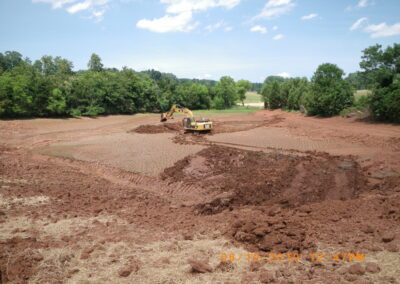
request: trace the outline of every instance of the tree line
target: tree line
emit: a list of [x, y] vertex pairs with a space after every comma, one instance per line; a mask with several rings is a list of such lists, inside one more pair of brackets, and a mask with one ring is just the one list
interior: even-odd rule
[[[293, 78], [287, 79], [276, 76], [269, 76], [265, 80], [261, 91], [266, 108], [275, 109], [280, 108], [288, 110], [300, 110], [310, 115], [316, 115], [326, 117], [336, 115], [349, 108], [365, 108], [369, 110], [374, 118], [378, 120], [393, 122], [400, 122], [400, 43], [383, 49], [381, 45], [376, 45], [366, 48], [363, 52], [360, 64], [361, 72], [350, 73], [345, 79], [343, 70], [334, 64], [326, 63], [319, 66], [310, 81], [306, 78]], [[355, 100], [353, 91], [358, 89], [368, 89], [372, 91], [371, 95]]]
[[[378, 120], [400, 122], [400, 44], [395, 44], [384, 49], [379, 44], [364, 49], [360, 64], [361, 71], [349, 74], [345, 79], [343, 70], [334, 64], [326, 63], [319, 66], [310, 80], [306, 78], [291, 78], [287, 79], [277, 76], [268, 76], [263, 83], [254, 83], [244, 80], [234, 81], [230, 76], [224, 76], [219, 80], [179, 79], [175, 75], [152, 70], [138, 72], [125, 67], [120, 70], [113, 68], [105, 68], [100, 57], [93, 53], [88, 63], [88, 69], [75, 72], [71, 61], [60, 57], [45, 56], [33, 62], [16, 51], [9, 51], [0, 54], [0, 118], [64, 116], [94, 116], [104, 114], [132, 114], [140, 112], [158, 112], [168, 110], [172, 104], [180, 104], [192, 109], [225, 109], [244, 101], [248, 90], [261, 92], [266, 108], [275, 109], [300, 110], [310, 115], [327, 116], [337, 115], [344, 110], [354, 107], [368, 108], [373, 116]], [[372, 91], [370, 96], [355, 101], [354, 89], [368, 89]]]
[[105, 68], [100, 57], [96, 54], [92, 54], [88, 63], [88, 69], [74, 72], [72, 61], [59, 57], [45, 56], [33, 62], [16, 51], [9, 51], [0, 54], [0, 117], [4, 118], [27, 117], [69, 116], [77, 117], [82, 116], [93, 116], [105, 114], [132, 114], [140, 112], [158, 112], [168, 110], [172, 104], [180, 104], [193, 109], [228, 108], [234, 105], [239, 100], [244, 100], [246, 91], [253, 87], [250, 82], [243, 80], [236, 82], [230, 77], [222, 77], [220, 81], [191, 79], [178, 79], [175, 75], [152, 70], [138, 72], [125, 67], [120, 70], [113, 68]]

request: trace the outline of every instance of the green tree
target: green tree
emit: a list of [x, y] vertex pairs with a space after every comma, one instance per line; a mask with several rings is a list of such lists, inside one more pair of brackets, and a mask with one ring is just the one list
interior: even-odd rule
[[394, 44], [383, 50], [381, 45], [376, 45], [369, 47], [363, 51], [362, 61], [360, 62], [360, 66], [364, 71], [363, 75], [367, 78], [369, 85], [373, 91], [370, 101], [370, 107], [373, 115], [376, 119], [381, 120], [397, 122], [400, 122], [400, 44]]
[[[222, 99], [224, 103], [224, 108], [229, 108], [234, 105], [236, 100], [237, 100], [237, 91], [235, 82], [232, 77], [226, 76], [225, 77], [221, 77], [220, 81], [218, 82], [214, 88], [214, 92], [217, 97], [222, 98]], [[219, 104], [220, 103], [221, 99], [218, 99]]]
[[250, 90], [252, 87], [252, 83], [246, 80], [239, 80], [236, 84], [238, 96], [239, 100], [241, 101], [243, 106], [244, 106], [244, 101], [246, 98], [246, 92]]
[[264, 104], [265, 108], [274, 109], [276, 109], [282, 107], [281, 98], [281, 86], [282, 82], [272, 80], [267, 82], [264, 86], [262, 90], [262, 95], [264, 102]]
[[101, 59], [97, 54], [93, 53], [91, 56], [90, 61], [89, 59], [88, 66], [89, 70], [97, 72], [99, 72], [103, 70], [103, 65], [101, 61]]
[[225, 108], [225, 103], [223, 98], [219, 96], [215, 96], [213, 100], [212, 101], [211, 107], [214, 109], [216, 109], [221, 110]]
[[17, 66], [23, 62], [22, 56], [19, 52], [13, 51], [6, 51], [4, 54], [0, 53], [0, 65], [2, 70], [5, 71], [10, 70]]
[[47, 108], [47, 110], [49, 110], [51, 114], [56, 115], [62, 115], [66, 114], [66, 99], [63, 94], [61, 90], [57, 88], [55, 88], [51, 93], [49, 97]]
[[362, 72], [349, 73], [345, 80], [350, 83], [353, 88], [357, 90], [364, 90], [368, 88], [368, 84], [366, 78]]
[[309, 83], [307, 79], [308, 78], [294, 78], [287, 81], [289, 85], [289, 92], [287, 100], [286, 108], [290, 110], [299, 110], [301, 105], [303, 104], [303, 100], [304, 98], [307, 94], [309, 90]]
[[318, 67], [312, 78], [310, 91], [305, 99], [305, 106], [309, 114], [311, 115], [330, 116], [339, 114], [340, 111], [352, 105], [354, 101], [353, 89], [350, 84], [343, 79], [344, 71], [333, 64], [325, 63]]
[[264, 81], [264, 85], [274, 82], [276, 82], [281, 83], [285, 81], [286, 79], [280, 76], [268, 76]]
[[23, 64], [21, 64], [3, 73], [0, 77], [0, 116], [7, 117], [29, 116], [33, 114], [33, 104], [35, 93], [35, 85], [36, 81], [32, 72], [29, 68], [30, 67]]
[[262, 88], [263, 87], [263, 83], [252, 83], [252, 86], [251, 91], [253, 91], [259, 94], [261, 94]]

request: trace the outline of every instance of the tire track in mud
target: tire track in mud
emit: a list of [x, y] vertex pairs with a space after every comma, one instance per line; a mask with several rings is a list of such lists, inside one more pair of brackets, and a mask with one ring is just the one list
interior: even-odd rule
[[205, 190], [193, 184], [189, 184], [181, 182], [172, 183], [170, 182], [164, 181], [158, 177], [147, 176], [142, 174], [127, 171], [106, 165], [99, 162], [89, 162], [73, 159], [61, 157], [50, 156], [35, 154], [32, 158], [44, 162], [50, 161], [62, 166], [68, 166], [77, 169], [82, 173], [97, 176], [115, 184], [116, 184], [134, 189], [140, 189], [169, 201], [176, 206], [189, 206], [204, 202], [203, 194], [198, 194]]

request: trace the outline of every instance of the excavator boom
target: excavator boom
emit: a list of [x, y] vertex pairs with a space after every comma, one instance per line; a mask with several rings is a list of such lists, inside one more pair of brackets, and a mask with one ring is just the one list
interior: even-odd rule
[[175, 112], [179, 112], [183, 113], [187, 116], [189, 117], [193, 117], [193, 113], [187, 108], [176, 104], [173, 104], [169, 111], [161, 114], [161, 122], [167, 121], [168, 119], [173, 118], [174, 111]]
[[175, 104], [173, 104], [169, 111], [161, 114], [161, 122], [165, 122], [169, 119], [173, 118], [173, 114], [176, 112], [180, 112], [184, 114], [186, 116], [183, 120], [183, 126], [186, 131], [211, 131], [213, 128], [213, 122], [207, 119], [203, 119], [198, 121], [196, 121], [191, 110], [185, 107]]

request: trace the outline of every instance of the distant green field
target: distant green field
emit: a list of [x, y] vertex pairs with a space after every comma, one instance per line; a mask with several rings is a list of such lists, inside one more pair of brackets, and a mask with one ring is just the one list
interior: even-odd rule
[[238, 114], [242, 114], [251, 113], [256, 111], [262, 109], [261, 107], [247, 106], [241, 106], [237, 105], [229, 109], [219, 110], [214, 109], [208, 110], [197, 110], [193, 111], [194, 115], [197, 116], [211, 117], [221, 115]]
[[262, 101], [262, 97], [261, 95], [256, 93], [257, 92], [247, 92], [246, 95], [246, 99], [243, 101], [246, 103], [259, 103], [264, 101]]
[[373, 93], [369, 90], [357, 90], [354, 94], [356, 102], [361, 96], [371, 95], [369, 94]]

